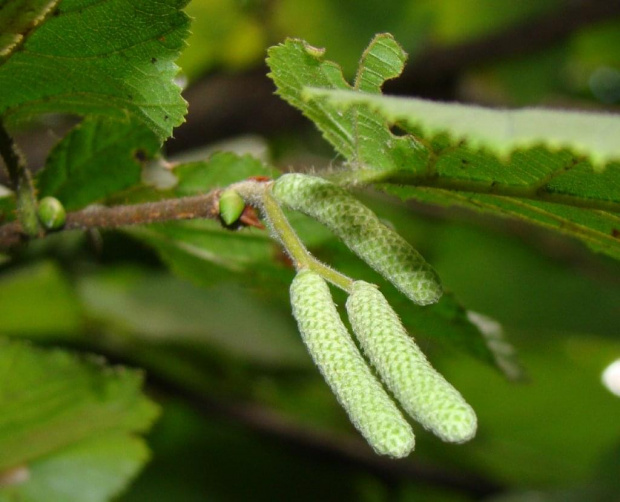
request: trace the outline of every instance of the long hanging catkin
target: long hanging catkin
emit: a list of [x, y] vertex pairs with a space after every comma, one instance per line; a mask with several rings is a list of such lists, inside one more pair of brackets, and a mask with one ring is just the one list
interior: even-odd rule
[[376, 452], [398, 458], [405, 456], [413, 450], [415, 441], [412, 429], [381, 385], [373, 375], [351, 338], [336, 309], [326, 282], [316, 273], [309, 270], [301, 270], [294, 279], [290, 289], [293, 314], [296, 319], [304, 341], [313, 359], [342, 406], [348, 414], [352, 422]]
[[396, 232], [382, 223], [372, 211], [357, 200], [346, 190], [321, 178], [300, 174], [286, 174], [277, 179], [273, 184], [272, 193], [277, 200], [289, 207], [311, 216], [328, 227], [353, 251], [394, 285], [414, 302], [421, 305], [435, 303], [442, 296], [442, 288], [437, 274], [418, 252]]
[[475, 435], [477, 426], [477, 419], [474, 411], [457, 390], [449, 383], [432, 367], [424, 355], [406, 331], [397, 315], [377, 287], [363, 281], [356, 281], [353, 286], [353, 290], [346, 303], [347, 310], [352, 327], [364, 351], [387, 386], [409, 414], [426, 428], [445, 441], [459, 443], [467, 441]]

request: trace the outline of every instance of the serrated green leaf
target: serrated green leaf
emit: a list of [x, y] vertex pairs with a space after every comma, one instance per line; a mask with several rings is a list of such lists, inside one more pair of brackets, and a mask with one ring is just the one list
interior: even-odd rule
[[141, 121], [162, 140], [170, 136], [174, 127], [182, 123], [187, 105], [180, 95], [180, 89], [173, 81], [178, 69], [174, 63], [184, 45], [184, 40], [188, 33], [188, 18], [181, 10], [187, 0], [168, 0], [139, 4], [126, 0], [107, 0], [96, 2], [85, 0], [64, 0], [23, 43], [7, 55], [0, 63], [0, 115], [13, 122], [44, 113], [94, 114], [124, 120], [131, 118]]
[[21, 0], [17, 1], [3, 2], [0, 6], [0, 58], [7, 56], [11, 51], [15, 50], [16, 46], [22, 42], [26, 36], [42, 22], [45, 16], [58, 4], [59, 0]]
[[[376, 36], [364, 53], [353, 87], [346, 82], [338, 65], [324, 59], [324, 50], [315, 48], [300, 40], [288, 40], [283, 44], [269, 49], [267, 62], [271, 70], [270, 75], [277, 87], [279, 95], [310, 118], [339, 153], [355, 165], [365, 159], [372, 159], [372, 168], [381, 171], [392, 171], [406, 160], [404, 152], [415, 150], [416, 143], [409, 137], [396, 137], [386, 128], [383, 120], [363, 106], [353, 106], [344, 111], [331, 106], [326, 106], [322, 101], [305, 99], [304, 92], [308, 86], [324, 89], [378, 92], [382, 83], [386, 80], [398, 76], [402, 70], [407, 55], [389, 33]], [[360, 136], [372, 136], [372, 141], [359, 141]]]
[[[279, 94], [313, 120], [325, 136], [348, 161], [349, 170], [336, 173], [335, 179], [345, 182], [365, 181], [379, 184], [381, 188], [404, 199], [415, 198], [426, 202], [464, 206], [505, 216], [516, 217], [578, 238], [596, 250], [620, 259], [620, 148], [616, 139], [620, 134], [620, 117], [601, 113], [584, 113], [538, 110], [503, 111], [411, 99], [386, 97], [379, 94], [381, 81], [395, 76], [402, 68], [404, 53], [389, 35], [377, 35], [363, 55], [354, 86], [346, 84], [339, 66], [324, 59], [322, 50], [312, 48], [303, 42], [292, 40], [270, 50], [268, 59]], [[373, 85], [365, 85], [363, 77], [367, 74], [373, 75]], [[393, 134], [391, 126], [400, 127], [406, 134]]]
[[433, 142], [439, 135], [448, 134], [446, 146], [457, 147], [466, 146], [469, 151], [486, 150], [500, 160], [509, 158], [514, 152], [530, 150], [537, 146], [543, 146], [550, 157], [561, 150], [571, 150], [570, 160], [581, 163], [588, 161], [600, 170], [608, 163], [620, 159], [620, 147], [615, 140], [620, 133], [620, 117], [611, 114], [590, 112], [576, 112], [528, 108], [516, 110], [496, 110], [478, 106], [436, 102], [415, 98], [384, 96], [348, 90], [334, 91], [317, 88], [307, 88], [302, 91], [302, 98], [311, 101], [320, 101], [341, 111], [356, 105], [367, 109], [368, 113], [374, 113], [390, 124], [397, 124], [407, 130], [416, 131], [422, 141]]
[[140, 181], [142, 163], [153, 157], [159, 149], [159, 142], [157, 136], [142, 124], [136, 121], [124, 122], [102, 118], [87, 119], [75, 128], [52, 150], [44, 168], [36, 177], [36, 184], [40, 197], [52, 195], [60, 199], [68, 210], [80, 208], [116, 192], [136, 184]]
[[0, 502], [104, 502], [119, 494], [149, 458], [148, 448], [142, 439], [123, 434], [104, 434], [66, 447], [53, 454], [36, 460], [26, 467], [22, 467], [26, 480], [0, 488]]
[[558, 204], [514, 198], [439, 189], [407, 187], [386, 184], [379, 187], [404, 199], [415, 199], [419, 201], [447, 206], [461, 206], [480, 212], [515, 218], [547, 228], [578, 239], [586, 244], [592, 249], [606, 254], [620, 260], [620, 216], [616, 213], [599, 210], [579, 208]]
[[59, 349], [45, 350], [22, 343], [0, 339], [0, 446], [0, 471], [29, 463], [54, 454], [65, 448], [104, 433], [126, 433], [143, 431], [151, 425], [157, 413], [157, 407], [141, 394], [142, 377], [141, 373], [123, 368], [107, 368], [100, 359], [80, 357]]

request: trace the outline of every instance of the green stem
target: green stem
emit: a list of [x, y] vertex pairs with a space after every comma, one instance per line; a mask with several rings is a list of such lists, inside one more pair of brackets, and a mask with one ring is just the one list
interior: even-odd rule
[[0, 120], [0, 154], [4, 160], [17, 200], [17, 215], [24, 231], [29, 237], [35, 237], [41, 234], [42, 230], [39, 223], [37, 215], [37, 202], [31, 177], [26, 165], [25, 161], [13, 139], [8, 132]]
[[312, 257], [292, 228], [281, 208], [271, 195], [269, 189], [265, 189], [262, 200], [264, 213], [270, 224], [272, 229], [293, 260], [296, 269], [309, 268]]
[[280, 206], [271, 195], [271, 185], [264, 188], [262, 196], [262, 209], [272, 231], [280, 241], [292, 259], [295, 266], [296, 270], [307, 268], [316, 272], [326, 280], [347, 292], [351, 293], [354, 280], [329, 267], [313, 257], [301, 241], [291, 226]]
[[327, 266], [315, 258], [311, 256], [311, 261], [309, 265], [310, 269], [316, 272], [326, 280], [348, 293], [352, 293], [352, 291], [354, 280], [343, 274]]

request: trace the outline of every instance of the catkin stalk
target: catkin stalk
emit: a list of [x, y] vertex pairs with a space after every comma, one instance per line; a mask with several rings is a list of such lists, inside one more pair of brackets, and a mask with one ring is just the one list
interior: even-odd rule
[[326, 282], [315, 272], [305, 269], [297, 274], [291, 286], [291, 300], [294, 316], [298, 323], [300, 333], [314, 361], [330, 387], [356, 427], [377, 453], [399, 458], [405, 456], [413, 450], [415, 441], [412, 429], [381, 385], [373, 375], [351, 338], [336, 309]]
[[462, 443], [472, 438], [476, 434], [477, 422], [476, 415], [470, 405], [466, 403], [461, 394], [432, 367], [424, 355], [406, 331], [397, 315], [377, 287], [363, 281], [356, 281], [353, 285], [353, 290], [347, 301], [346, 306], [352, 327], [364, 351], [385, 383], [407, 412], [423, 426], [447, 442]]
[[286, 174], [276, 180], [271, 190], [275, 198], [292, 209], [302, 212], [314, 218], [328, 227], [355, 253], [381, 274], [414, 302], [421, 305], [435, 303], [442, 296], [442, 288], [437, 274], [418, 252], [396, 232], [382, 223], [374, 213], [351, 195], [348, 191], [321, 178], [300, 174]]

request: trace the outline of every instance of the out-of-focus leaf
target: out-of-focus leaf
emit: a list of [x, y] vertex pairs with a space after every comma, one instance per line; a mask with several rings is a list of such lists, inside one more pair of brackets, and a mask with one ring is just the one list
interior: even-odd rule
[[245, 290], [229, 284], [208, 288], [200, 288], [167, 274], [142, 271], [138, 269], [110, 269], [103, 275], [82, 277], [78, 285], [78, 290], [89, 314], [101, 323], [118, 331], [125, 332], [155, 344], [160, 343], [194, 345], [206, 345], [244, 360], [266, 365], [287, 366], [306, 365], [309, 360], [297, 334], [292, 318], [267, 299], [261, 299]]
[[[477, 412], [479, 423], [477, 438], [465, 446], [461, 460], [464, 466], [473, 467], [508, 485], [528, 487], [574, 486], [585, 483], [600, 474], [599, 462], [610, 447], [618, 442], [618, 417], [620, 413], [620, 399], [610, 393], [601, 383], [600, 375], [612, 356], [620, 352], [618, 341], [590, 336], [569, 336], [561, 332], [528, 330], [527, 336], [519, 336], [520, 354], [528, 371], [529, 385], [510, 385], [481, 371], [474, 371], [469, 360], [463, 358], [446, 360], [439, 365], [442, 373], [460, 390]], [[446, 449], [446, 459], [453, 455]]]
[[[0, 500], [46, 501], [51, 500], [78, 500], [77, 496], [84, 496], [84, 481], [90, 478], [94, 483], [97, 472], [91, 472], [89, 468], [103, 468], [91, 494], [81, 500], [103, 501], [122, 487], [144, 462], [147, 457], [143, 443], [132, 439], [131, 435], [148, 429], [157, 415], [157, 407], [141, 393], [142, 374], [123, 368], [108, 368], [99, 360], [80, 357], [59, 349], [45, 350], [23, 343], [0, 340], [0, 471], [18, 468], [26, 469], [20, 483], [0, 487]], [[53, 471], [70, 475], [52, 479]], [[48, 486], [50, 491], [48, 498], [40, 498]], [[121, 439], [127, 443], [127, 449], [118, 446]], [[62, 496], [70, 493], [72, 498]]]
[[36, 459], [26, 467], [22, 467], [24, 473], [28, 478], [25, 482], [9, 485], [4, 488], [0, 487], [0, 502], [104, 502], [119, 494], [139, 471], [149, 458], [149, 450], [142, 439], [122, 434], [104, 434], [61, 449], [56, 453]]
[[157, 136], [143, 125], [135, 121], [122, 122], [120, 121], [100, 118], [98, 119], [87, 119], [70, 132], [52, 151], [44, 168], [37, 177], [37, 186], [40, 197], [51, 195], [59, 199], [68, 210], [76, 209], [103, 198], [120, 190], [136, 184], [140, 181], [142, 163], [153, 157], [158, 152], [159, 144]]
[[38, 349], [24, 343], [1, 340], [2, 348], [0, 352], [0, 372], [2, 376], [0, 388], [1, 405], [3, 412], [0, 418], [0, 470], [34, 460], [69, 445], [103, 432], [138, 432], [148, 428], [156, 416], [157, 410], [153, 403], [141, 394], [142, 377], [141, 373], [121, 368], [106, 368], [101, 361], [81, 358], [59, 349], [48, 351]]
[[58, 4], [59, 0], [20, 0], [18, 1], [4, 2], [0, 7], [0, 58], [4, 57], [14, 50], [19, 43], [23, 42], [24, 38], [42, 22], [46, 14]]
[[213, 188], [222, 187], [253, 176], [277, 177], [278, 171], [264, 164], [257, 159], [249, 155], [239, 155], [229, 152], [221, 152], [215, 154], [206, 161], [185, 163], [174, 166], [173, 173], [178, 177], [178, 182], [175, 188], [175, 193], [180, 196], [201, 194]]
[[432, 2], [417, 2], [416, 11], [428, 11], [432, 16], [434, 23], [433, 39], [442, 44], [458, 44], [479, 37], [487, 36], [507, 28], [514, 24], [533, 19], [542, 14], [548, 13], [560, 7], [561, 2], [554, 0], [526, 0], [519, 2], [512, 2], [508, 0], [471, 0], [467, 2], [461, 2], [457, 0], [436, 0]]
[[11, 193], [7, 194], [3, 194], [0, 198], [0, 223], [8, 222], [15, 219], [15, 196]]
[[175, 271], [197, 283], [208, 284], [230, 277], [230, 273], [241, 273], [253, 267], [268, 266], [276, 252], [275, 245], [266, 232], [255, 229], [247, 229], [237, 232], [225, 229], [218, 221], [195, 220], [194, 221], [156, 224], [138, 228], [131, 228], [125, 231], [155, 248], [164, 261]]
[[[267, 501], [295, 499], [300, 502], [351, 500], [368, 500], [356, 485], [364, 474], [363, 469], [352, 469], [335, 460], [330, 462], [321, 456], [311, 455], [306, 450], [293, 447], [290, 443], [249, 430], [231, 419], [200, 415], [193, 409], [178, 401], [168, 400], [162, 418], [153, 432], [152, 443], [154, 458], [145, 471], [127, 493], [120, 498], [120, 502], [141, 502], [177, 500], [185, 502], [199, 502], [207, 500], [240, 501], [244, 500]], [[251, 414], [251, 406], [246, 413]]]
[[260, 16], [254, 14], [237, 0], [194, 0], [187, 6], [187, 13], [193, 18], [191, 34], [188, 39], [188, 47], [183, 52], [178, 62], [184, 73], [191, 80], [214, 68], [238, 69], [259, 63], [264, 56], [264, 51], [266, 47], [266, 27]]
[[52, 263], [43, 261], [33, 265], [6, 272], [0, 276], [0, 334], [33, 338], [55, 337], [72, 338], [77, 334], [82, 325], [81, 308], [69, 283], [58, 268]]
[[186, 112], [186, 104], [180, 95], [180, 89], [173, 81], [178, 69], [174, 63], [184, 45], [184, 40], [188, 33], [188, 17], [181, 11], [187, 0], [169, 0], [139, 4], [129, 1], [106, 0], [97, 2], [86, 0], [66, 0], [61, 2], [36, 30], [30, 34], [18, 50], [14, 48], [0, 63], [0, 114], [10, 120], [15, 121], [46, 113], [94, 114], [123, 120], [133, 118], [145, 124], [162, 140], [170, 136], [173, 128], [181, 123]]
[[373, 0], [346, 0], [335, 2], [328, 0], [309, 0], [302, 2], [294, 0], [282, 0], [273, 12], [273, 21], [280, 34], [279, 40], [288, 36], [299, 37], [310, 41], [313, 45], [330, 47], [330, 54], [342, 64], [345, 74], [354, 75], [359, 54], [371, 37], [379, 31], [388, 30], [398, 38], [408, 51], [414, 54], [424, 46], [424, 42], [434, 34], [437, 22], [442, 20], [437, 11], [437, 2], [423, 2], [408, 0], [390, 3], [389, 7]]

